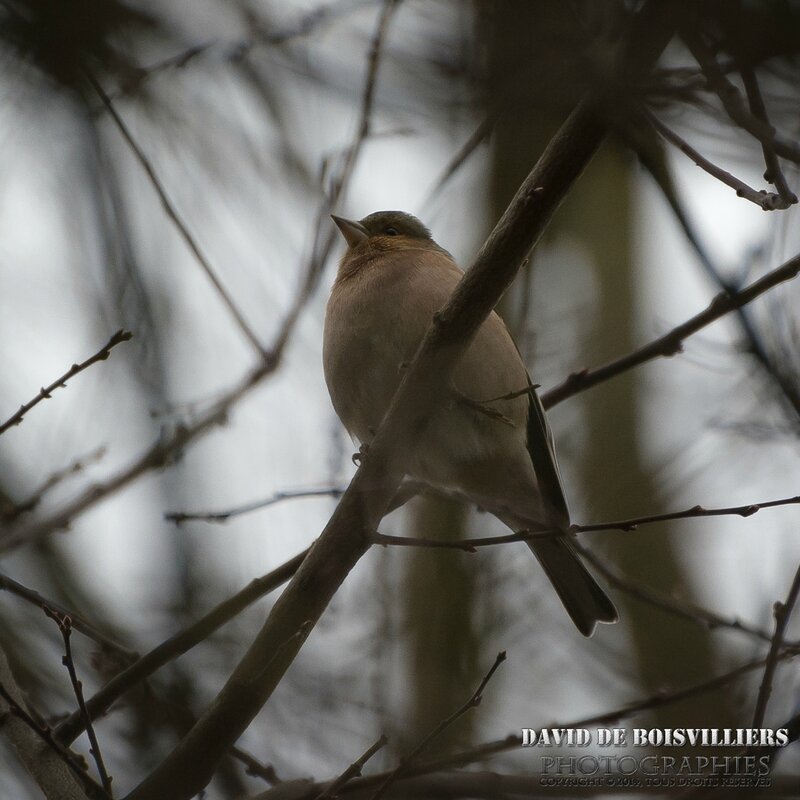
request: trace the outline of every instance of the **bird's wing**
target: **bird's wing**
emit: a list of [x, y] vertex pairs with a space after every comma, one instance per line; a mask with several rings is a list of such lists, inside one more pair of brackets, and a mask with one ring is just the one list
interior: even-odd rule
[[569, 512], [555, 450], [554, 438], [546, 418], [543, 405], [529, 378], [530, 397], [527, 427], [527, 446], [539, 484], [539, 490], [546, 507], [554, 511], [560, 527], [568, 527], [570, 523]]

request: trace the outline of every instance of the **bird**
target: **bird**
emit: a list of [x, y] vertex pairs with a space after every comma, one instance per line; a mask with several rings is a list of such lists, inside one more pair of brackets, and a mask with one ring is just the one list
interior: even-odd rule
[[[585, 636], [592, 636], [597, 623], [612, 623], [619, 619], [614, 604], [581, 561], [568, 534], [569, 515], [550, 430], [540, 401], [515, 342], [500, 317], [492, 310], [457, 363], [448, 388], [448, 402], [436, 410], [408, 457], [406, 475], [433, 487], [453, 491], [494, 514], [512, 530], [554, 531], [558, 533], [526, 540], [577, 629]], [[372, 441], [402, 379], [405, 367], [411, 362], [436, 313], [443, 307], [464, 274], [448, 251], [435, 242], [429, 229], [416, 217], [401, 211], [378, 211], [358, 221], [331, 215], [347, 244], [326, 307], [323, 337], [323, 370], [333, 407], [347, 431], [365, 448]]]

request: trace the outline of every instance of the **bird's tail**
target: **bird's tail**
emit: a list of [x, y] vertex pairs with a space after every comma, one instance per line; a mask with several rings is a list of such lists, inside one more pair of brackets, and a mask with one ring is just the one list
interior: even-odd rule
[[543, 568], [566, 610], [580, 632], [587, 637], [592, 635], [597, 623], [612, 623], [617, 621], [618, 613], [613, 603], [582, 562], [566, 535], [530, 540], [528, 544]]

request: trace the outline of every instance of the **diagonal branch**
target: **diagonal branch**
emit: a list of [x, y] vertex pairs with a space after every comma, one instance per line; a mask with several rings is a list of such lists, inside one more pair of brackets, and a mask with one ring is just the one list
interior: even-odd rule
[[87, 620], [80, 615], [45, 597], [38, 592], [18, 582], [4, 574], [0, 572], [0, 589], [21, 598], [38, 607], [50, 609], [63, 617], [69, 617], [71, 621], [71, 626], [102, 647], [116, 654], [127, 663], [136, 660], [138, 654], [127, 648], [108, 636]]
[[10, 504], [8, 508], [0, 508], [0, 519], [5, 522], [11, 521], [23, 514], [30, 512], [37, 507], [48, 492], [68, 479], [80, 473], [90, 465], [99, 461], [105, 456], [107, 449], [104, 445], [91, 452], [73, 459], [67, 466], [53, 472], [29, 495], [19, 502]]
[[367, 761], [388, 743], [388, 739], [385, 735], [381, 735], [377, 741], [354, 762], [337, 778], [314, 799], [317, 800], [328, 800], [337, 798], [342, 788], [353, 778], [361, 776], [363, 768]]
[[718, 96], [727, 114], [732, 121], [762, 143], [766, 143], [780, 156], [800, 165], [800, 145], [779, 135], [773, 126], [751, 113], [746, 106], [739, 90], [728, 78], [720, 65], [697, 33], [688, 25], [681, 30], [681, 36], [699, 64], [706, 79], [708, 87]]
[[[691, 220], [677, 189], [672, 173], [662, 150], [647, 146], [647, 142], [630, 138], [629, 143], [665, 198], [688, 242], [697, 256], [703, 269], [720, 290], [733, 295], [741, 286], [726, 277], [703, 244]], [[795, 384], [794, 376], [785, 370], [770, 353], [755, 326], [746, 305], [733, 310], [745, 339], [747, 350], [761, 369], [762, 374], [782, 396], [793, 412], [791, 422], [796, 428], [800, 422], [800, 391]]]
[[164, 518], [179, 525], [187, 521], [226, 522], [232, 517], [250, 513], [279, 503], [288, 500], [316, 497], [321, 497], [337, 499], [344, 493], [344, 488], [338, 487], [327, 487], [329, 488], [313, 489], [285, 490], [278, 491], [267, 497], [249, 503], [219, 511], [206, 511], [184, 512], [178, 511], [165, 513]]
[[64, 616], [45, 606], [43, 609], [45, 614], [56, 622], [63, 639], [65, 654], [62, 661], [68, 672], [71, 684], [78, 704], [79, 710], [85, 721], [85, 726], [90, 745], [89, 751], [95, 762], [103, 789], [108, 795], [112, 797], [111, 778], [107, 772], [95, 731], [86, 709], [85, 701], [81, 682], [78, 677], [72, 653], [71, 639], [72, 625], [69, 616]]
[[483, 693], [487, 685], [499, 667], [506, 659], [506, 651], [501, 651], [473, 694], [464, 704], [443, 720], [426, 736], [419, 743], [412, 751], [402, 758], [396, 768], [390, 772], [368, 800], [379, 800], [394, 782], [400, 778], [413, 764], [416, 758], [425, 751], [431, 742], [439, 736], [462, 716], [470, 710], [478, 706], [482, 701]]
[[672, 356], [680, 352], [685, 339], [734, 310], [741, 308], [777, 285], [793, 279], [800, 273], [800, 255], [795, 256], [740, 291], [719, 293], [705, 310], [633, 352], [594, 369], [586, 369], [571, 374], [561, 383], [541, 395], [545, 408], [549, 408], [574, 395], [655, 358]]
[[[762, 139], [761, 143], [766, 169], [764, 178], [775, 186], [781, 196], [787, 204], [797, 203], [797, 197], [789, 187], [785, 176], [781, 168], [772, 140]], [[745, 65], [740, 70], [751, 113], [765, 124], [769, 125], [766, 107], [763, 99], [755, 72], [751, 65]]]
[[143, 169], [156, 193], [167, 216], [212, 284], [241, 331], [250, 342], [262, 360], [267, 359], [269, 355], [245, 319], [219, 278], [213, 266], [175, 207], [152, 164], [134, 138], [126, 124], [117, 111], [109, 97], [95, 78], [87, 72], [87, 79], [107, 110], [128, 146]]
[[213, 632], [232, 619], [247, 607], [287, 581], [297, 570], [309, 551], [305, 550], [267, 574], [253, 580], [241, 591], [219, 604], [190, 626], [161, 643], [116, 675], [86, 702], [84, 712], [77, 711], [59, 724], [56, 731], [59, 741], [70, 744], [85, 728], [87, 720], [93, 720], [103, 715], [120, 697], [165, 665], [209, 637]]
[[[329, 224], [328, 218], [344, 195], [351, 180], [365, 141], [371, 133], [376, 84], [384, 45], [390, 21], [401, 0], [384, 0], [375, 31], [371, 41], [367, 58], [367, 68], [361, 100], [358, 123], [353, 141], [345, 152], [338, 172], [333, 176], [328, 194], [323, 198], [314, 223], [314, 236], [310, 255], [306, 269], [301, 295], [308, 295], [316, 284], [337, 239], [336, 233]], [[288, 318], [293, 322], [301, 307], [297, 305], [291, 309]]]
[[740, 179], [715, 164], [690, 145], [681, 137], [649, 111], [645, 110], [643, 116], [661, 136], [676, 147], [708, 174], [735, 190], [737, 195], [759, 206], [765, 211], [784, 210], [790, 207], [797, 199], [789, 200], [782, 195], [753, 188]]
[[578, 542], [573, 545], [581, 554], [611, 585], [646, 604], [681, 618], [693, 621], [711, 630], [722, 628], [733, 630], [763, 641], [771, 641], [771, 636], [767, 631], [742, 621], [738, 618], [727, 618], [714, 611], [687, 600], [679, 599], [656, 589], [643, 581], [632, 578], [613, 569], [593, 552]]
[[784, 642], [784, 634], [791, 614], [800, 594], [800, 566], [798, 566], [785, 603], [776, 602], [774, 609], [775, 625], [775, 630], [766, 661], [764, 675], [759, 690], [755, 707], [752, 728], [759, 728], [763, 725], [766, 709], [771, 692], [773, 679]]
[[263, 362], [242, 379], [209, 409], [189, 426], [178, 426], [173, 430], [163, 435], [132, 462], [102, 482], [88, 487], [84, 491], [48, 516], [30, 523], [5, 530], [0, 537], [0, 552], [8, 551], [24, 543], [32, 543], [55, 531], [66, 528], [75, 517], [128, 485], [143, 474], [165, 466], [184, 448], [210, 429], [225, 422], [231, 409], [269, 374], [276, 368], [277, 362], [276, 358]]
[[[219, 604], [190, 626], [166, 640], [139, 658], [107, 639], [101, 640], [106, 646], [113, 647], [132, 663], [112, 678], [94, 695], [86, 702], [86, 713], [92, 720], [107, 712], [112, 705], [129, 690], [143, 681], [163, 666], [203, 641], [247, 607], [290, 579], [308, 554], [308, 550], [304, 550], [291, 559], [264, 575], [253, 580], [239, 592]], [[84, 730], [84, 716], [76, 712], [61, 722], [56, 730], [60, 741], [71, 742]], [[390, 503], [390, 511], [400, 506], [425, 488], [412, 481], [405, 481], [400, 487]], [[95, 638], [100, 634], [92, 629], [88, 631], [78, 625], [79, 620], [71, 614], [74, 627]], [[31, 596], [23, 595], [40, 606], [42, 597], [31, 590], [25, 590]], [[0, 588], [14, 589], [4, 584], [4, 580], [16, 586], [20, 585], [0, 575]], [[47, 601], [43, 601], [61, 613], [69, 613]]]
[[28, 712], [22, 691], [16, 684], [5, 654], [0, 648], [0, 730], [3, 736], [11, 745], [20, 761], [48, 798], [62, 798], [66, 800], [109, 800], [103, 789], [86, 773], [81, 758], [57, 741], [49, 728], [38, 721], [39, 716], [36, 711]]
[[[670, 689], [662, 690], [619, 707], [577, 720], [540, 724], [538, 728], [578, 728], [613, 725], [647, 711], [664, 707], [725, 688], [742, 677], [764, 666], [766, 659], [758, 659], [744, 664], [718, 676], [675, 690]], [[407, 772], [400, 780], [409, 777], [428, 774], [484, 761], [493, 755], [520, 748], [520, 734], [518, 730], [502, 738], [481, 744], [468, 750], [409, 765]], [[306, 781], [286, 783], [259, 794], [254, 800], [312, 800], [326, 786], [326, 782], [310, 784]], [[385, 780], [389, 772], [354, 779], [342, 790], [342, 794], [361, 793], [373, 788]], [[798, 656], [797, 648], [786, 648], [779, 656], [780, 661]]]
[[73, 364], [69, 370], [48, 386], [41, 388], [39, 393], [31, 400], [23, 405], [10, 417], [0, 425], [0, 436], [10, 428], [21, 423], [25, 414], [42, 401], [50, 398], [52, 393], [57, 389], [65, 386], [67, 381], [90, 366], [109, 357], [111, 349], [117, 345], [132, 338], [132, 333], [119, 329], [98, 352], [79, 364]]

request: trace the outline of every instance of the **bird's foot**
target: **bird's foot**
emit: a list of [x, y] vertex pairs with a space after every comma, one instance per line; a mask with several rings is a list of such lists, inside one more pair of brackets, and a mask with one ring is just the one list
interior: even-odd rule
[[358, 452], [353, 454], [351, 458], [355, 466], [359, 467], [364, 456], [368, 452], [369, 448], [369, 444], [362, 444], [359, 448]]

